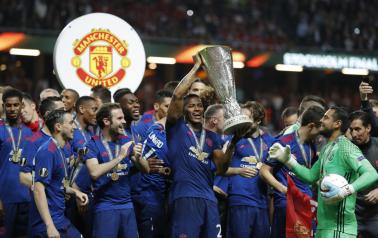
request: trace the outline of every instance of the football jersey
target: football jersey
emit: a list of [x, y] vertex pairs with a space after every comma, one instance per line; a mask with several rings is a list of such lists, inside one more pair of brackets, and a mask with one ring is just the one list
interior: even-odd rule
[[[316, 149], [313, 144], [309, 143], [300, 144], [297, 132], [292, 133], [281, 137], [275, 142], [280, 142], [283, 146], [290, 145], [291, 150], [291, 154], [294, 155], [298, 163], [305, 166], [309, 168], [317, 161]], [[273, 168], [275, 178], [286, 187], [288, 186], [287, 179], [286, 175], [290, 175], [294, 182], [297, 187], [303, 192], [312, 197], [312, 191], [310, 186], [295, 176], [295, 174], [288, 168], [281, 163], [276, 160], [269, 160], [263, 162], [265, 163]], [[274, 206], [286, 207], [286, 195], [280, 192], [273, 188], [274, 202]]]
[[[154, 204], [158, 205], [163, 203], [166, 190], [166, 177], [156, 173], [151, 174], [142, 174], [138, 186], [138, 192], [137, 199], [141, 202], [145, 204]], [[168, 166], [167, 156], [168, 150], [166, 142], [166, 135], [164, 126], [158, 123], [154, 123], [149, 129], [145, 141], [143, 142], [142, 157], [147, 160], [154, 157], [161, 160], [165, 162], [164, 167]]]
[[[27, 187], [26, 187], [20, 183], [19, 174], [22, 165], [30, 158], [34, 156], [35, 151], [29, 139], [32, 135], [32, 131], [29, 128], [22, 124], [18, 127], [11, 127], [6, 125], [5, 121], [0, 121], [0, 198], [3, 203], [13, 203], [30, 202], [30, 195]], [[12, 162], [13, 145], [20, 148], [21, 152], [20, 159], [21, 164], [20, 163], [16, 163]], [[12, 132], [14, 144], [12, 142], [11, 135], [8, 130], [9, 128]]]
[[[240, 175], [235, 175], [229, 177], [229, 187], [228, 191], [229, 199], [229, 206], [250, 206], [263, 208], [267, 208], [267, 184], [261, 179], [259, 175], [249, 178], [244, 177]], [[237, 168], [258, 168], [258, 163], [261, 163], [267, 157], [269, 148], [274, 138], [267, 134], [264, 134], [255, 138], [243, 138], [239, 140], [235, 147], [235, 151], [231, 162], [230, 167]]]
[[[170, 202], [183, 197], [202, 198], [217, 202], [213, 191], [213, 184], [216, 167], [213, 161], [213, 151], [222, 149], [219, 135], [213, 132], [206, 130], [199, 131], [193, 133], [182, 116], [178, 121], [170, 125], [167, 122], [166, 129], [167, 133], [168, 159], [173, 171], [173, 182], [170, 195]], [[204, 137], [201, 157], [196, 154], [198, 147], [195, 137], [200, 143], [202, 134]]]
[[[53, 138], [50, 138], [47, 142], [43, 144], [36, 154], [34, 160], [35, 166], [34, 183], [39, 182], [45, 186], [45, 190], [49, 211], [50, 214], [56, 228], [61, 229], [66, 225], [67, 221], [64, 215], [65, 209], [65, 193], [63, 183], [64, 179], [68, 174], [68, 165], [63, 150], [55, 143]], [[35, 202], [32, 202], [30, 214], [33, 219], [30, 220], [33, 233], [44, 231], [46, 227], [37, 209]]]
[[[131, 202], [130, 187], [130, 170], [134, 165], [129, 156], [121, 161], [120, 166], [117, 166], [117, 173], [119, 177], [115, 182], [111, 178], [113, 171], [110, 171], [103, 175], [95, 181], [93, 181], [94, 195], [94, 205], [95, 211], [99, 211], [129, 208], [134, 208]], [[98, 136], [93, 136], [91, 140], [87, 143], [88, 152], [84, 157], [85, 161], [92, 159], [97, 159], [99, 164], [109, 162], [112, 155], [115, 159], [117, 146], [119, 150], [122, 145], [130, 141], [130, 138], [126, 136], [120, 136], [116, 142], [110, 141], [108, 143], [111, 155], [110, 156], [100, 137]]]

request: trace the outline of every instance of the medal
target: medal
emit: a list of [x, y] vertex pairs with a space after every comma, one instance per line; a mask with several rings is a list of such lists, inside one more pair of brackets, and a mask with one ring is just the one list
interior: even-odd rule
[[199, 142], [194, 131], [190, 125], [188, 123], [187, 126], [189, 129], [194, 138], [196, 144], [196, 148], [194, 152], [198, 160], [201, 161], [205, 160], [206, 156], [207, 158], [207, 153], [203, 152], [204, 142], [205, 142], [206, 132], [204, 128], [203, 127], [201, 133], [200, 137], [200, 141]]
[[66, 190], [68, 187], [70, 187], [70, 183], [68, 179], [63, 179], [63, 185]]
[[[114, 156], [111, 150], [107, 141], [105, 141], [105, 139], [101, 137], [101, 140], [104, 147], [108, 155], [110, 161], [117, 157], [119, 153], [120, 147], [117, 143], [115, 146], [115, 152]], [[117, 170], [122, 170], [124, 165], [119, 163], [112, 169], [111, 178], [112, 181], [116, 181], [119, 179], [119, 175], [117, 174]]]
[[18, 150], [13, 151], [11, 160], [12, 160], [13, 163], [18, 163], [16, 164], [20, 163], [21, 156], [21, 152], [18, 148]]
[[119, 175], [115, 172], [114, 171], [111, 175], [112, 182], [113, 181], [117, 181], [119, 179]]
[[12, 145], [11, 159], [10, 160], [14, 163], [20, 163], [22, 149], [20, 149], [20, 145], [22, 136], [22, 129], [20, 126], [18, 129], [18, 139], [17, 144], [16, 144], [12, 129], [11, 128], [8, 124], [6, 124], [6, 128], [10, 137]]

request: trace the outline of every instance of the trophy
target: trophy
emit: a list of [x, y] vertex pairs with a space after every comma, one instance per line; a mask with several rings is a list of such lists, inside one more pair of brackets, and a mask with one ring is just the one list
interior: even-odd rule
[[201, 59], [204, 68], [208, 75], [210, 83], [215, 90], [216, 95], [224, 106], [225, 110], [225, 115], [224, 134], [234, 134], [235, 131], [245, 128], [248, 130], [252, 124], [252, 120], [247, 116], [241, 114], [241, 109], [236, 99], [236, 92], [233, 68], [233, 63], [231, 51], [230, 47], [220, 46], [216, 46], [212, 47], [208, 47], [202, 50], [198, 54]]

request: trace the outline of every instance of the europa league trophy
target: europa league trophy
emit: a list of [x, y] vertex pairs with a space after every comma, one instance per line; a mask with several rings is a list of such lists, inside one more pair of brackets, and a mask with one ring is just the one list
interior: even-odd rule
[[241, 114], [241, 109], [236, 99], [236, 92], [233, 68], [233, 63], [231, 51], [230, 47], [220, 46], [216, 46], [212, 47], [208, 47], [200, 51], [198, 54], [201, 58], [204, 68], [207, 72], [210, 83], [214, 88], [217, 96], [225, 108], [225, 115], [224, 134], [233, 134], [237, 130], [245, 128], [248, 130], [252, 123], [251, 119], [247, 116]]

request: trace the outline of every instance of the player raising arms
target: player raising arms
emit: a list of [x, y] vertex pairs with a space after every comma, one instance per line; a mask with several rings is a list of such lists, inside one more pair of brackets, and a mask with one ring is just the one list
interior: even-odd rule
[[223, 153], [219, 136], [215, 133], [204, 129], [202, 124], [204, 108], [201, 99], [198, 95], [192, 94], [186, 95], [194, 79], [194, 74], [201, 64], [197, 59], [197, 62], [192, 70], [184, 77], [175, 90], [168, 111], [166, 126], [168, 151], [168, 158], [173, 170], [173, 183], [170, 196], [171, 216], [172, 221], [171, 228], [171, 237], [221, 237], [221, 226], [219, 223], [219, 218], [216, 199], [212, 189], [213, 185], [214, 174], [223, 174], [228, 168], [236, 143], [240, 137], [239, 134], [234, 137], [225, 153]]

